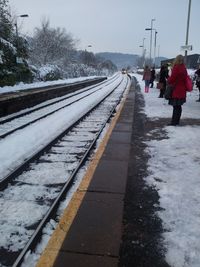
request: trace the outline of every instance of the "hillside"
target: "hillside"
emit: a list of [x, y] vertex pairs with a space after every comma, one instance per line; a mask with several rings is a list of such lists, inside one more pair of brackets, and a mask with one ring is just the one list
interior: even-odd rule
[[117, 53], [111, 52], [103, 52], [101, 53], [97, 53], [96, 55], [101, 57], [107, 60], [111, 60], [117, 67], [119, 70], [123, 68], [126, 68], [130, 66], [130, 67], [137, 66], [137, 60], [139, 56], [138, 55], [130, 54]]
[[[137, 67], [138, 63], [138, 59], [141, 57], [139, 55], [133, 54], [116, 53], [112, 52], [103, 52], [101, 53], [97, 53], [96, 55], [103, 58], [107, 60], [111, 60], [117, 67], [120, 70], [124, 68], [131, 67]], [[157, 57], [155, 61], [156, 62], [156, 66], [160, 67], [160, 62], [163, 60], [168, 59], [165, 57]]]

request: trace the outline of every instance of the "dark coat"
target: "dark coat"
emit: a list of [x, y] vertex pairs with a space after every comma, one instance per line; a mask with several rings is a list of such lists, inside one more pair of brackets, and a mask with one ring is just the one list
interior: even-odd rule
[[196, 78], [196, 85], [199, 89], [200, 91], [200, 69], [199, 69], [195, 72]]
[[151, 76], [150, 80], [153, 81], [155, 80], [155, 69], [152, 69], [151, 72]]
[[159, 82], [164, 84], [164, 88], [166, 86], [166, 82], [168, 77], [168, 69], [164, 66], [162, 66], [160, 70], [160, 73]]
[[195, 74], [200, 77], [200, 70], [199, 68], [196, 72], [195, 70]]

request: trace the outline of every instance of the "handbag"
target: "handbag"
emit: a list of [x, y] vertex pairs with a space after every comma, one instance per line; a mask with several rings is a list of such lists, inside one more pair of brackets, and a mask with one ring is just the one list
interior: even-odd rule
[[168, 85], [167, 83], [166, 88], [164, 95], [165, 99], [168, 100], [172, 98], [172, 94], [174, 87], [173, 85], [169, 84]]
[[187, 75], [186, 80], [186, 91], [191, 92], [193, 89], [193, 84], [191, 79], [189, 75]]
[[159, 89], [163, 89], [163, 83], [159, 82], [156, 84], [156, 88]]

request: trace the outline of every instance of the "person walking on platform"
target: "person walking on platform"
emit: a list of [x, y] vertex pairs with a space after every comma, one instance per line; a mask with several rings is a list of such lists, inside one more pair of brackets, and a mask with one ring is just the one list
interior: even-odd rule
[[151, 74], [150, 83], [150, 87], [153, 88], [154, 84], [155, 77], [156, 71], [155, 73], [155, 68], [154, 66], [151, 70]]
[[171, 76], [169, 76], [168, 80], [167, 80], [169, 84], [173, 86], [172, 96], [169, 100], [169, 104], [173, 106], [173, 110], [171, 122], [169, 125], [175, 125], [173, 126], [179, 125], [180, 120], [182, 112], [182, 106], [186, 101], [186, 86], [187, 72], [186, 67], [184, 63], [184, 58], [182, 55], [178, 55], [175, 59], [173, 64]]
[[148, 93], [149, 91], [149, 86], [151, 77], [151, 73], [150, 69], [148, 65], [146, 65], [144, 69], [143, 78], [143, 79], [145, 82], [145, 93]]
[[199, 67], [197, 71], [195, 73], [195, 77], [196, 85], [199, 91], [199, 99], [195, 101], [200, 102], [200, 64]]
[[168, 74], [168, 69], [167, 65], [162, 65], [160, 71], [160, 73], [159, 82], [162, 86], [160, 90], [159, 98], [163, 98], [164, 96], [165, 91], [166, 89], [166, 85], [167, 79], [169, 75]]

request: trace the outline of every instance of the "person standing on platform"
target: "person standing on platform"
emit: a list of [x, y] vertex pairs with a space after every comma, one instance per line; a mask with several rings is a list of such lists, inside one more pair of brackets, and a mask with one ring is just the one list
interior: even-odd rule
[[169, 75], [168, 74], [168, 66], [166, 65], [162, 65], [160, 71], [159, 83], [163, 84], [162, 85], [162, 88], [160, 90], [159, 98], [163, 98], [164, 96], [165, 91], [166, 89], [166, 85], [167, 79]]
[[173, 125], [174, 126], [179, 125], [180, 120], [182, 112], [182, 106], [186, 101], [186, 86], [187, 72], [186, 67], [184, 63], [184, 58], [182, 55], [178, 55], [175, 59], [173, 65], [171, 76], [169, 76], [168, 80], [167, 80], [169, 84], [173, 86], [172, 96], [169, 100], [169, 104], [173, 106], [173, 112], [171, 122], [169, 125]]
[[149, 86], [151, 77], [151, 73], [150, 69], [148, 65], [146, 65], [144, 69], [143, 78], [143, 79], [145, 83], [145, 93], [148, 93], [149, 91]]
[[199, 91], [199, 99], [195, 101], [200, 102], [200, 64], [199, 67], [197, 71], [195, 73], [195, 77], [196, 85]]
[[153, 88], [154, 84], [155, 77], [156, 71], [155, 73], [155, 68], [154, 66], [151, 70], [151, 74], [150, 83], [150, 87]]

